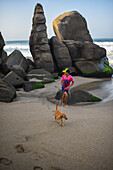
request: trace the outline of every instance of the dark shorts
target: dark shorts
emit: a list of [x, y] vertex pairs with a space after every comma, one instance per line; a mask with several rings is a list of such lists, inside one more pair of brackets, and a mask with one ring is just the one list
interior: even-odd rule
[[67, 92], [67, 94], [69, 94], [68, 91], [69, 90], [62, 89], [63, 92]]

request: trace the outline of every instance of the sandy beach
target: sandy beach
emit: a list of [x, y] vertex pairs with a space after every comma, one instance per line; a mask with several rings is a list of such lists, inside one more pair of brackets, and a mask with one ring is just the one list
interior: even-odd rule
[[[98, 103], [90, 104], [85, 104], [81, 103], [74, 106], [70, 106], [67, 108], [63, 107], [63, 111], [67, 116], [69, 120], [64, 120], [64, 127], [62, 127], [55, 122], [54, 117], [55, 104], [48, 101], [46, 97], [49, 95], [55, 94], [60, 88], [60, 78], [55, 82], [46, 85], [45, 89], [39, 89], [29, 92], [17, 91], [17, 98], [11, 103], [0, 103], [0, 162], [0, 170], [37, 170], [39, 169], [48, 170], [112, 170], [113, 168], [113, 103], [111, 90], [112, 86], [110, 79], [97, 79], [78, 77], [74, 77], [75, 82], [74, 87], [90, 91], [97, 96], [103, 98], [102, 102]], [[23, 147], [19, 151], [19, 146]], [[61, 108], [59, 105], [59, 111]], [[6, 160], [1, 158], [6, 158]]]

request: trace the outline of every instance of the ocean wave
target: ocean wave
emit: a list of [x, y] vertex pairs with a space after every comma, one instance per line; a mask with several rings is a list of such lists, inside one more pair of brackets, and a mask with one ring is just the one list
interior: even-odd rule
[[[16, 49], [22, 52], [22, 54], [27, 58], [31, 58], [32, 60], [32, 56], [30, 52], [29, 45], [29, 41], [7, 41], [5, 46], [4, 49], [7, 53], [9, 55]], [[102, 41], [105, 39], [101, 39], [97, 40], [98, 41], [94, 40], [94, 43], [100, 46], [101, 47], [105, 48], [107, 53], [107, 56], [109, 60], [110, 64], [113, 64], [113, 41]]]
[[22, 49], [28, 50], [29, 49], [29, 45], [23, 45], [11, 44], [13, 45], [9, 44], [11, 45], [5, 45], [4, 49], [7, 50], [17, 49], [21, 49], [24, 50]]

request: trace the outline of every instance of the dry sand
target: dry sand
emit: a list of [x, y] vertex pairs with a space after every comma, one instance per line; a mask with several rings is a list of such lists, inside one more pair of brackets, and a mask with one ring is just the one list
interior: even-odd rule
[[[11, 103], [0, 103], [0, 165], [0, 170], [37, 170], [42, 168], [44, 170], [94, 170], [113, 170], [113, 100], [108, 101], [110, 95], [110, 91], [104, 85], [102, 88], [98, 87], [100, 81], [103, 81], [103, 79], [91, 79], [79, 77], [74, 77], [75, 81], [75, 86], [77, 86], [84, 89], [91, 90], [99, 97], [101, 97], [107, 102], [103, 102], [96, 104], [88, 105], [70, 106], [67, 108], [63, 108], [63, 112], [67, 115], [68, 119], [64, 121], [64, 127], [62, 127], [54, 121], [54, 116], [55, 104], [48, 102], [45, 96], [56, 93], [60, 88], [60, 80], [48, 85], [43, 89], [37, 90], [31, 92], [17, 91], [18, 97]], [[61, 108], [59, 105], [59, 111]], [[87, 85], [82, 85], [87, 83]], [[6, 160], [1, 158], [6, 158]]]

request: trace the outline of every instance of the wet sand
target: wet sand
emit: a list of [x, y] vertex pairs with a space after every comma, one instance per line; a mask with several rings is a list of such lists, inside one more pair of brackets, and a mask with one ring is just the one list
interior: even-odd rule
[[[70, 106], [67, 108], [63, 108], [63, 112], [67, 115], [68, 119], [64, 121], [64, 127], [62, 127], [54, 121], [54, 116], [55, 104], [51, 103], [45, 98], [49, 95], [55, 94], [60, 88], [60, 80], [48, 85], [43, 89], [37, 90], [31, 92], [17, 91], [18, 97], [11, 103], [0, 103], [0, 165], [0, 170], [31, 170], [35, 169], [54, 170], [94, 170], [113, 170], [113, 164], [112, 162], [113, 158], [113, 102], [112, 98], [113, 97], [109, 98], [110, 94], [111, 94], [109, 90], [111, 86], [110, 87], [107, 78], [107, 86], [100, 84], [102, 83], [106, 83], [106, 80], [100, 79], [93, 79], [78, 77], [74, 77], [75, 82], [74, 86], [78, 88], [84, 88], [89, 91], [94, 92], [99, 97], [103, 97], [104, 101], [97, 104], [90, 105]], [[2, 159], [1, 158], [6, 158], [6, 160]], [[105, 98], [107, 102], [104, 102]], [[61, 108], [59, 105], [59, 111]]]

